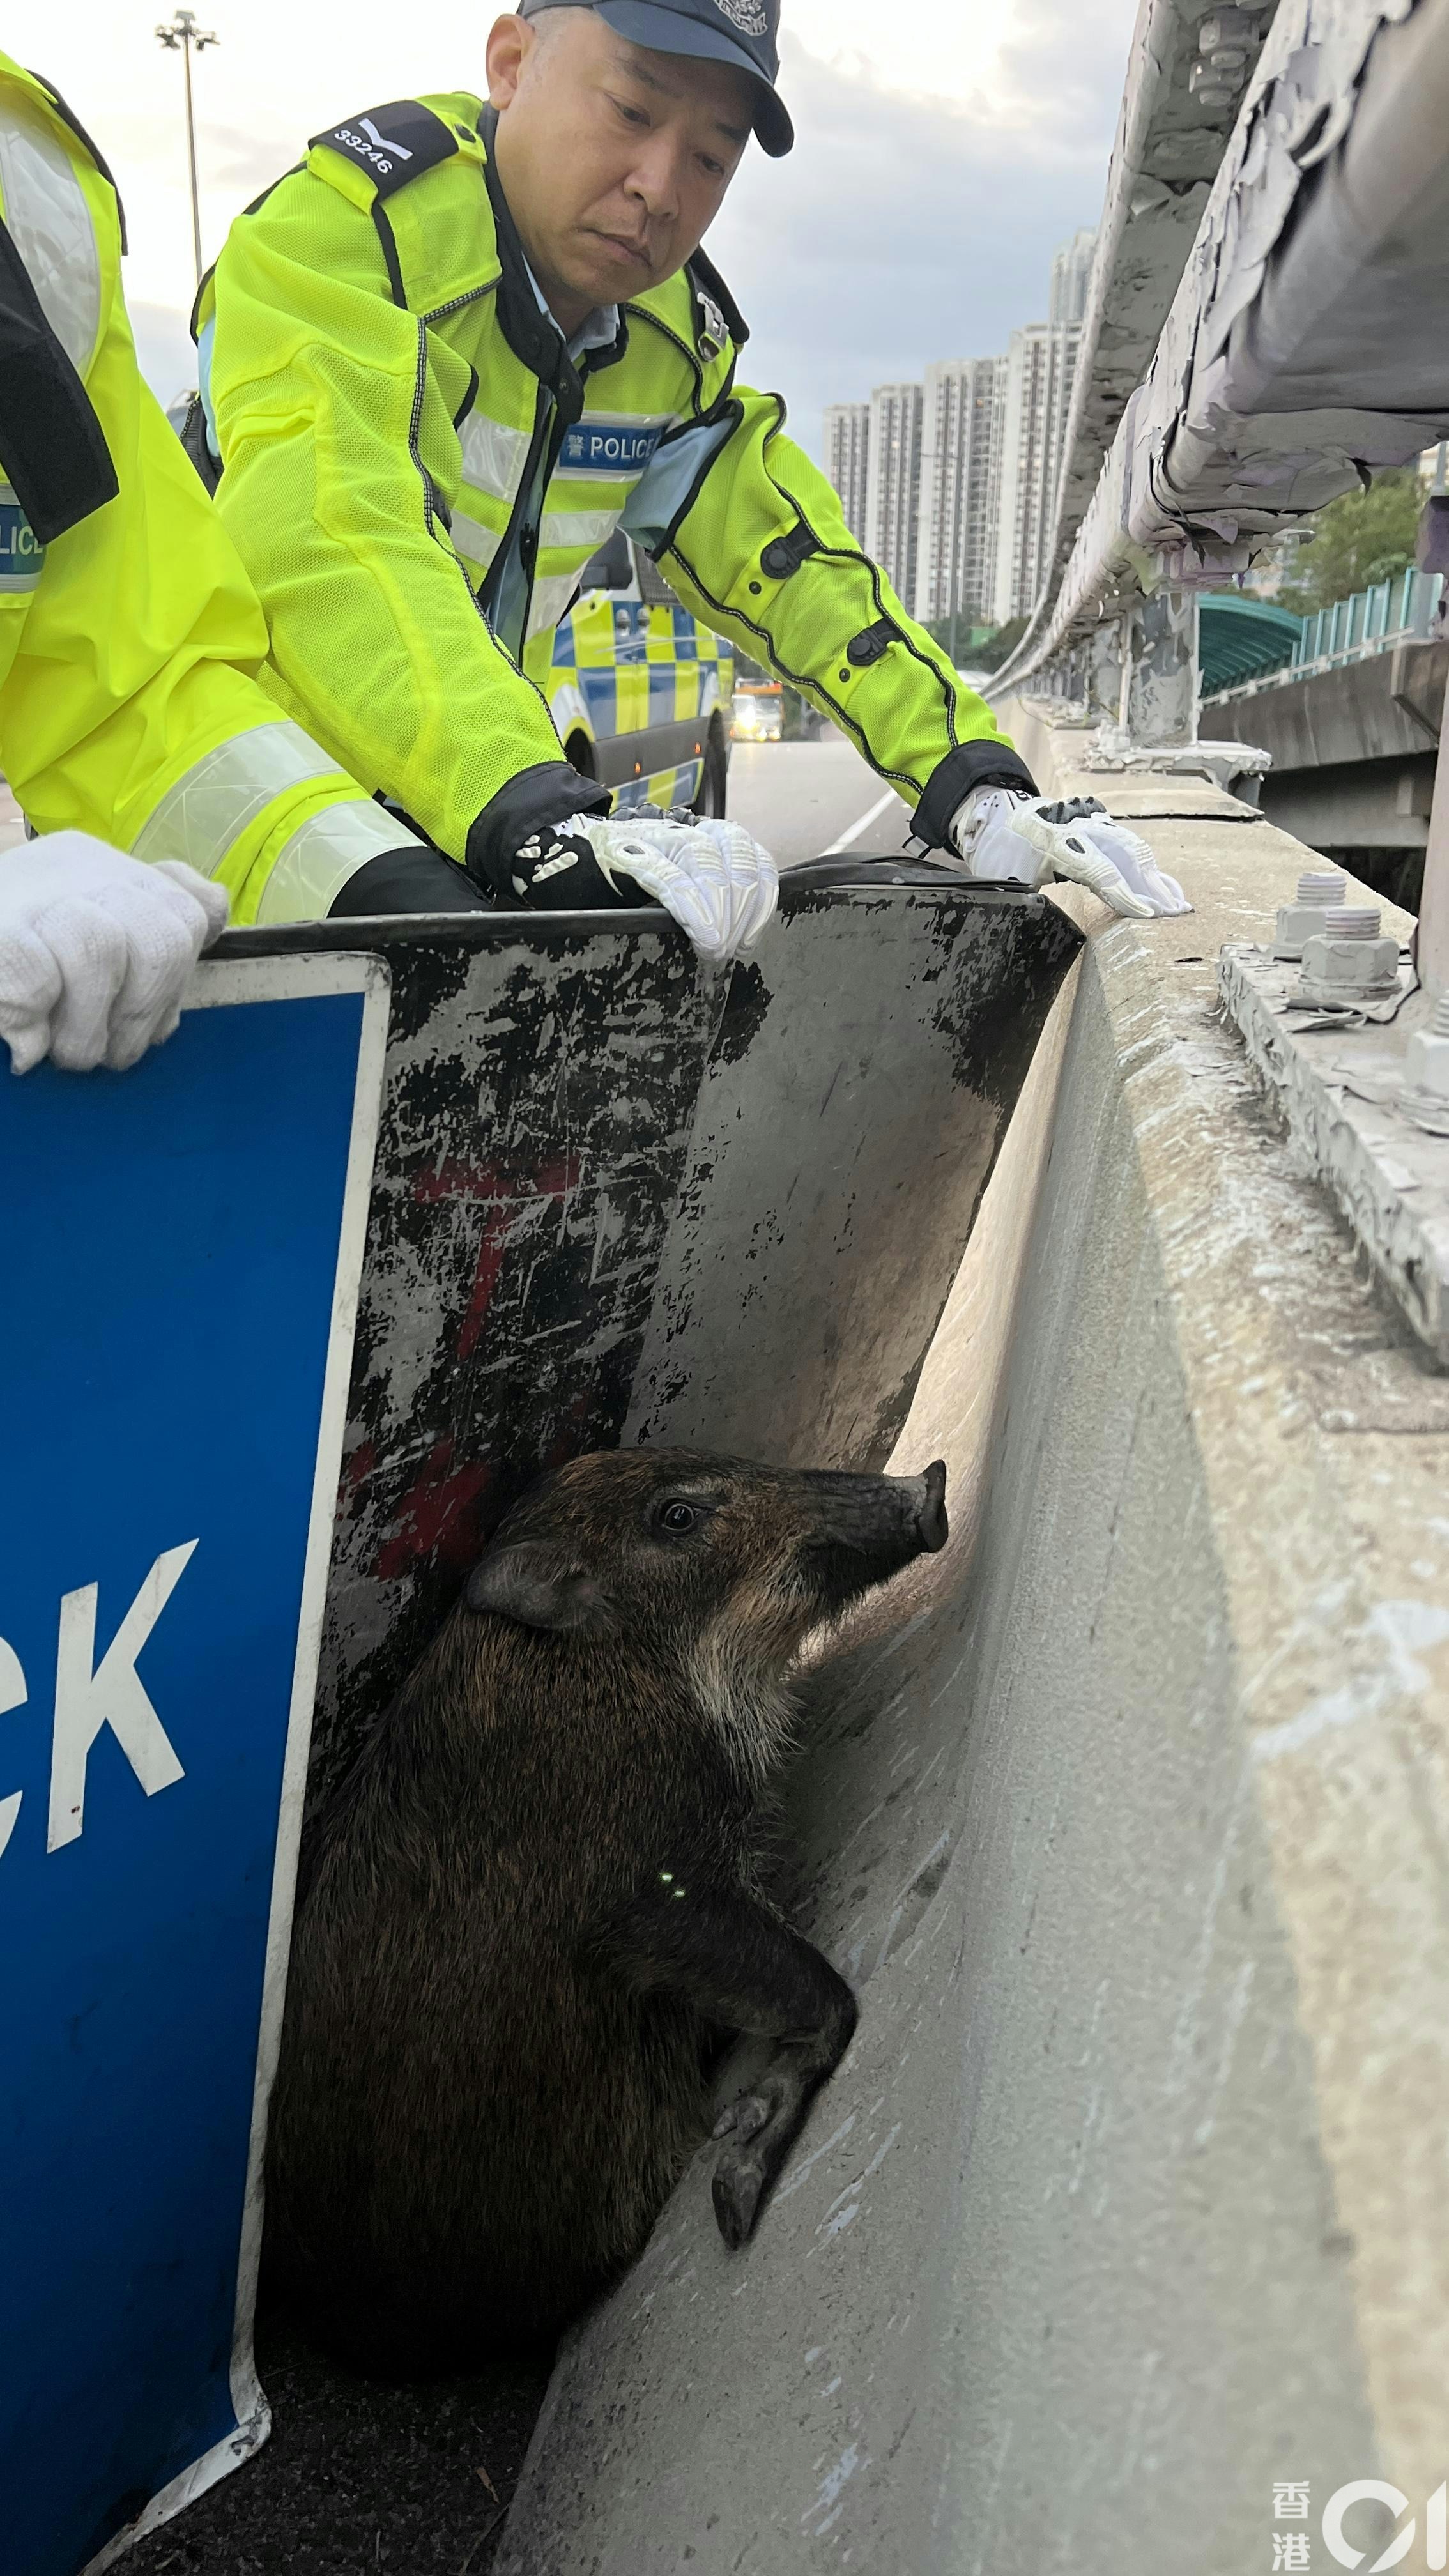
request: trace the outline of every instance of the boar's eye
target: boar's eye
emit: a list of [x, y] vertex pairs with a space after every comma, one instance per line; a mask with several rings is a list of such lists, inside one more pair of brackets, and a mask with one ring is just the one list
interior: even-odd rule
[[664, 1501], [658, 1505], [653, 1516], [656, 1528], [673, 1536], [686, 1535], [695, 1529], [704, 1517], [702, 1507], [677, 1498]]

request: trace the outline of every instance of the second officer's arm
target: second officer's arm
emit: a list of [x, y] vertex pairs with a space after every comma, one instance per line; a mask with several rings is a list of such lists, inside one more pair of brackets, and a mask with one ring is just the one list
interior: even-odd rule
[[[992, 783], [1035, 794], [1030, 774], [981, 699], [962, 683], [944, 651], [917, 625], [846, 526], [838, 498], [819, 469], [783, 432], [784, 406], [778, 397], [737, 388], [717, 405], [711, 425], [695, 424], [677, 444], [693, 441], [702, 466], [668, 526], [645, 534], [675, 590], [696, 615], [795, 686], [832, 719], [914, 812], [917, 835], [930, 846], [946, 846], [951, 820], [972, 788]], [[656, 458], [655, 483], [678, 478], [668, 441]], [[648, 495], [642, 486], [630, 518], [648, 516]]]
[[1036, 886], [1051, 874], [1086, 885], [1119, 914], [1142, 918], [1191, 910], [1179, 885], [1159, 869], [1149, 847], [1093, 798], [1047, 803], [984, 702], [963, 684], [947, 656], [913, 619], [847, 529], [837, 497], [817, 467], [784, 435], [780, 397], [724, 388], [704, 418], [662, 443], [651, 471], [662, 506], [652, 511], [644, 485], [635, 497], [635, 526], [689, 606], [796, 686], [846, 733], [913, 810], [915, 834], [926, 846], [948, 850], [978, 882]]

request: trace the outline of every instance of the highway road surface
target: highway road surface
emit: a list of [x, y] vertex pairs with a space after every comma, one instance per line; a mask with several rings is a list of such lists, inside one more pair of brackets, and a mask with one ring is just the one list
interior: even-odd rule
[[[401, 2388], [357, 2381], [319, 2356], [285, 2323], [272, 2322], [258, 2336], [258, 2367], [273, 2408], [274, 2432], [263, 2452], [125, 2557], [125, 2576], [415, 2576], [487, 2576], [546, 2381], [545, 2371], [527, 2366]], [[909, 833], [910, 814], [834, 732], [818, 744], [734, 745], [728, 810], [769, 846], [786, 868], [840, 850], [863, 856], [898, 855]]]
[[841, 737], [832, 731], [820, 743], [733, 744], [729, 776], [728, 813], [769, 847], [783, 868], [841, 849], [862, 856], [898, 856], [911, 830], [909, 811]]

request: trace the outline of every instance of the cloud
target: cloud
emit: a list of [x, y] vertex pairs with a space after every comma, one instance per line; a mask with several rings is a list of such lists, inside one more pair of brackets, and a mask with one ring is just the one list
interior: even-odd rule
[[992, 100], [958, 104], [892, 94], [842, 68], [788, 47], [781, 85], [796, 121], [798, 148], [784, 163], [749, 155], [708, 245], [753, 330], [743, 370], [747, 380], [785, 393], [795, 434], [818, 455], [823, 404], [867, 395], [874, 384], [917, 376], [931, 359], [1002, 352], [1015, 325], [1045, 317], [1052, 252], [1076, 230], [1099, 217], [1131, 21], [1123, 0], [1023, 0], [1011, 42], [994, 59]]
[[[795, 433], [818, 454], [823, 404], [920, 371], [931, 358], [1002, 351], [1014, 326], [1045, 314], [1051, 252], [1079, 226], [1097, 220], [1130, 36], [1134, 0], [971, 0], [891, 0], [786, 0], [783, 88], [797, 123], [798, 149], [782, 163], [750, 151], [709, 245], [754, 330], [745, 376], [785, 393]], [[197, 71], [205, 247], [213, 254], [233, 214], [300, 155], [306, 136], [361, 101], [475, 78], [483, 26], [473, 0], [439, 0], [404, 22], [373, 0], [319, 0], [299, 14], [293, 0], [247, 0]], [[193, 374], [184, 325], [192, 284], [178, 64], [153, 45], [145, 22], [126, 27], [106, 0], [80, 0], [62, 22], [44, 0], [12, 0], [14, 50], [45, 65], [95, 131], [119, 176], [132, 221], [128, 282], [145, 369], [165, 400]], [[946, 95], [924, 94], [932, 68]]]
[[1121, 102], [1135, 12], [1130, 0], [1015, 0], [1009, 29], [997, 56], [995, 76], [1002, 108], [1020, 120], [1030, 120], [1042, 149], [1087, 150], [1098, 161], [1103, 181]]
[[294, 133], [284, 139], [267, 134], [260, 136], [246, 129], [210, 121], [201, 131], [210, 187], [227, 195], [238, 208], [250, 201], [304, 156], [306, 140]]

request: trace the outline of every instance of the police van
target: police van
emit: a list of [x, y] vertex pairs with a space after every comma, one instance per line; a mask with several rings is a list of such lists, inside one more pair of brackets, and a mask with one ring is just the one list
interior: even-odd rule
[[616, 790], [616, 811], [628, 812], [648, 801], [663, 807], [686, 804], [702, 815], [723, 817], [726, 807], [733, 667], [730, 646], [701, 625], [677, 599], [645, 551], [618, 528], [584, 568], [579, 599], [557, 626], [547, 691], [554, 720], [568, 757], [581, 774]]

